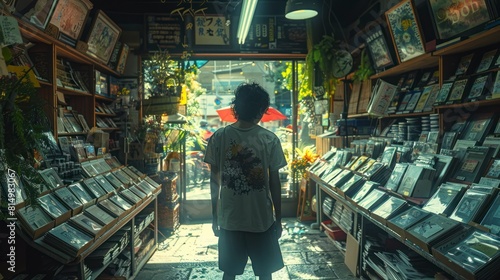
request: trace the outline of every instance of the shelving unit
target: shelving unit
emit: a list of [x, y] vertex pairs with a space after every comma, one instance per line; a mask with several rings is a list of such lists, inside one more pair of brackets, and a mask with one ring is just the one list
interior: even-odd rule
[[[22, 36], [29, 41], [36, 45], [28, 49], [36, 68], [47, 81], [40, 80], [41, 87], [40, 92], [47, 102], [46, 111], [53, 129], [56, 141], [59, 136], [70, 136], [85, 135], [85, 133], [57, 133], [58, 129], [58, 124], [57, 120], [58, 112], [58, 92], [62, 94], [68, 106], [70, 106], [80, 114], [84, 115], [86, 121], [90, 128], [96, 125], [96, 117], [101, 115], [94, 111], [96, 103], [101, 102], [111, 104], [115, 99], [96, 94], [95, 89], [95, 82], [94, 72], [97, 70], [109, 76], [120, 77], [120, 74], [106, 65], [92, 57], [62, 42], [24, 21], [18, 20]], [[84, 86], [88, 91], [73, 89], [64, 86], [58, 81], [56, 64], [59, 59], [69, 62], [81, 75]], [[105, 129], [109, 132], [113, 133], [120, 130], [119, 128]], [[106, 117], [114, 117], [115, 115], [106, 115]]]
[[[334, 189], [314, 174], [310, 174], [310, 180], [315, 184], [318, 197], [318, 203], [317, 210], [318, 216], [317, 224], [321, 223], [323, 219], [329, 219], [333, 221], [332, 217], [324, 214], [322, 204], [327, 196], [351, 210], [355, 213], [353, 219], [354, 228], [352, 232], [337, 224], [340, 229], [356, 238], [359, 243], [358, 270], [360, 277], [368, 277], [371, 272], [363, 271], [361, 258], [366, 238], [373, 237], [383, 234], [398, 241], [402, 245], [421, 256], [436, 268], [456, 279], [466, 279], [466, 277], [455, 270], [449, 265], [435, 258], [432, 254], [425, 251], [418, 246], [379, 221], [375, 219], [352, 203], [346, 198], [340, 195]], [[484, 31], [458, 43], [449, 46], [423, 55], [379, 73], [370, 77], [373, 85], [380, 78], [394, 80], [399, 76], [418, 69], [425, 69], [437, 67], [439, 71], [439, 86], [453, 75], [461, 57], [476, 51], [480, 54], [491, 49], [500, 49], [500, 25], [488, 30]], [[456, 121], [464, 120], [476, 112], [495, 112], [500, 104], [500, 99], [489, 99], [476, 101], [434, 106], [432, 110], [427, 112], [403, 114], [393, 114], [378, 118], [381, 130], [394, 119], [403, 118], [419, 117], [434, 114], [439, 114], [439, 131], [441, 135]], [[369, 114], [352, 114], [347, 117], [351, 119], [369, 117]], [[499, 69], [492, 69], [488, 72], [499, 71]], [[468, 76], [472, 77], [479, 75], [474, 73]], [[322, 150], [329, 151], [323, 145]], [[409, 204], [414, 205], [408, 198]]]

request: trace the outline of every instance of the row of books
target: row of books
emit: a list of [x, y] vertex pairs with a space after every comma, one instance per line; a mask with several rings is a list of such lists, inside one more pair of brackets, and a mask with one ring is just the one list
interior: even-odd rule
[[[495, 178], [483, 177], [476, 183], [471, 185], [445, 181], [439, 186], [435, 192], [428, 192], [433, 195], [419, 207], [405, 195], [391, 189], [389, 182], [394, 179], [389, 178], [386, 183], [382, 181], [371, 181], [366, 172], [356, 172], [363, 168], [363, 162], [369, 163], [365, 156], [352, 156], [344, 166], [338, 164], [338, 158], [343, 158], [350, 153], [343, 150], [331, 150], [310, 167], [309, 172], [315, 176], [346, 200], [353, 204], [355, 208], [379, 223], [390, 228], [401, 235], [402, 239], [410, 241], [431, 254], [435, 246], [460, 229], [476, 232], [491, 239], [500, 239], [499, 235], [500, 221], [495, 216], [500, 203], [500, 196], [498, 192], [500, 180]], [[381, 157], [375, 161], [379, 163], [385, 162], [386, 167], [392, 163], [386, 158], [393, 158], [394, 151], [393, 147], [388, 146]], [[395, 162], [391, 178], [417, 178], [421, 175], [396, 175], [403, 163]], [[493, 258], [489, 258], [473, 265], [478, 267], [480, 262], [482, 267], [468, 273], [476, 274], [486, 266], [491, 266]], [[413, 219], [419, 213], [425, 213], [425, 219], [413, 223]], [[421, 157], [414, 166], [419, 167], [430, 159]], [[433, 182], [434, 177], [423, 186]], [[485, 269], [485, 274], [490, 273], [489, 269]], [[333, 170], [327, 168], [334, 164]]]
[[473, 77], [465, 77], [454, 80], [446, 80], [440, 88], [438, 84], [427, 85], [421, 89], [405, 91], [398, 91], [399, 87], [381, 79], [378, 79], [373, 91], [373, 96], [370, 100], [367, 111], [370, 114], [377, 116], [384, 116], [390, 114], [402, 114], [424, 112], [432, 111], [433, 107], [438, 105], [459, 103], [464, 102], [469, 102], [486, 99], [500, 98], [500, 71], [495, 72], [490, 72]]
[[89, 88], [86, 83], [84, 79], [84, 73], [75, 70], [73, 63], [63, 58], [59, 57], [56, 60], [56, 66], [57, 72], [56, 70], [57, 80], [57, 86], [64, 88], [83, 92], [90, 93]]
[[142, 179], [129, 185], [120, 184], [122, 189], [113, 184], [114, 180], [107, 181], [112, 172], [102, 176], [75, 183], [42, 196], [37, 199], [39, 206], [28, 206], [18, 209], [16, 213], [23, 229], [31, 235], [33, 239], [39, 239], [47, 246], [72, 258], [78, 256], [103, 234], [129, 213], [147, 197], [158, 191], [159, 185], [148, 177]]
[[61, 110], [57, 118], [57, 122], [58, 133], [82, 133], [90, 131], [88, 124], [84, 116], [73, 110], [69, 111], [70, 110]]
[[95, 108], [95, 112], [100, 113], [106, 114], [115, 115], [116, 113], [112, 107], [105, 103], [98, 103], [96, 102]]

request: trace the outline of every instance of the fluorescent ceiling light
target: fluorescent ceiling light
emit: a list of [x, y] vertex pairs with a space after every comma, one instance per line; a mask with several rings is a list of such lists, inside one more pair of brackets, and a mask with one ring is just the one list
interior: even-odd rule
[[286, 4], [285, 11], [285, 18], [293, 20], [302, 20], [312, 18], [318, 14], [318, 9], [315, 1], [311, 0], [288, 0]]
[[245, 42], [253, 17], [256, 7], [258, 0], [242, 0], [243, 4], [242, 3], [242, 8], [240, 16], [238, 30], [237, 35], [239, 44], [243, 44]]

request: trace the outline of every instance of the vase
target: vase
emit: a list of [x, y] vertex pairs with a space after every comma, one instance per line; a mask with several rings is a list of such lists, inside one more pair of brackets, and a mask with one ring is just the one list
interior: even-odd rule
[[148, 99], [144, 99], [142, 102], [143, 115], [160, 115], [165, 114], [170, 115], [174, 115], [178, 113], [180, 98], [176, 96], [160, 96], [158, 97], [151, 97]]

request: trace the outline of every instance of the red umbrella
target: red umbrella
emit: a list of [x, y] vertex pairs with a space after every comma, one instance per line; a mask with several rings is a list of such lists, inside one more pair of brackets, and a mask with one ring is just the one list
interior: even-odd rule
[[[263, 116], [261, 120], [263, 122], [267, 122], [279, 120], [286, 120], [287, 118], [285, 115], [278, 110], [272, 107], [269, 107], [265, 114]], [[236, 118], [234, 117], [232, 108], [230, 107], [227, 107], [216, 110], [221, 120], [221, 121], [228, 122], [236, 122]]]

